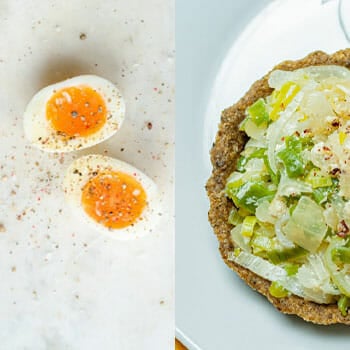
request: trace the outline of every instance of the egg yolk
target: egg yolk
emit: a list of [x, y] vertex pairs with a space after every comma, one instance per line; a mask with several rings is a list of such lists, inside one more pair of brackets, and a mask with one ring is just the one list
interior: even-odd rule
[[111, 229], [120, 229], [132, 225], [140, 216], [146, 205], [146, 194], [142, 186], [134, 177], [122, 172], [110, 171], [99, 173], [88, 181], [82, 189], [82, 204], [85, 211], [89, 216], [97, 222]]
[[46, 118], [50, 121], [52, 126], [57, 132], [61, 133], [65, 136], [71, 137], [80, 136], [87, 136], [96, 132], [102, 128], [107, 119], [106, 114], [107, 114], [104, 100], [98, 92], [90, 87], [85, 86], [72, 87], [64, 88], [54, 93], [47, 103], [46, 108]]

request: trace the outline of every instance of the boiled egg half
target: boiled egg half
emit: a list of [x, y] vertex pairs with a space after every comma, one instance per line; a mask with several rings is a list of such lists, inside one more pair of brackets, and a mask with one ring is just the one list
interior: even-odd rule
[[152, 232], [159, 212], [158, 203], [158, 192], [155, 183], [138, 169], [124, 162], [110, 157], [99, 155], [88, 155], [75, 160], [67, 170], [63, 185], [66, 198], [74, 210], [85, 222], [90, 224], [98, 230], [118, 239], [131, 239], [143, 236]]
[[116, 133], [122, 125], [125, 113], [125, 104], [120, 92], [114, 84], [103, 78], [92, 75], [81, 75], [49, 86], [39, 91], [28, 104], [24, 114], [24, 129], [27, 139], [36, 147], [49, 152], [67, 152], [86, 148], [97, 144], [107, 139]]

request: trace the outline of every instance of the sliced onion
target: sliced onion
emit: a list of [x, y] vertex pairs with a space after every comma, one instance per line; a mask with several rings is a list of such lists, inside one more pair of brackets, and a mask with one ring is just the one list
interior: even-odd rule
[[299, 195], [303, 193], [311, 193], [313, 190], [311, 185], [305, 182], [296, 179], [292, 179], [287, 176], [284, 172], [282, 172], [278, 189], [278, 195], [283, 196]]
[[271, 88], [280, 89], [285, 83], [291, 81], [296, 82], [301, 80], [305, 80], [305, 77], [309, 78], [318, 82], [332, 77], [340, 79], [350, 79], [350, 71], [346, 68], [342, 66], [334, 65], [324, 65], [320, 66], [312, 66], [291, 71], [276, 70], [271, 73], [268, 81]]
[[231, 239], [235, 245], [245, 251], [250, 252], [249, 239], [246, 239], [248, 238], [242, 236], [241, 233], [242, 224], [239, 224], [231, 230]]
[[282, 280], [287, 277], [287, 273], [281, 266], [274, 265], [260, 257], [254, 255], [250, 253], [243, 251], [236, 257], [233, 253], [229, 255], [229, 260], [233, 261], [242, 266], [246, 268], [260, 276], [270, 281], [278, 281]]
[[300, 267], [298, 271], [297, 276], [299, 282], [304, 288], [315, 291], [320, 290], [325, 293], [335, 295], [340, 295], [339, 290], [334, 287], [330, 282], [331, 278], [329, 271], [325, 268], [324, 262], [320, 254], [310, 254], [307, 263]]
[[291, 248], [295, 247], [295, 244], [290, 240], [286, 237], [282, 229], [283, 224], [287, 222], [289, 220], [290, 216], [288, 212], [285, 214], [277, 220], [275, 224], [275, 228], [276, 236], [281, 245], [287, 248]]
[[265, 223], [269, 223], [273, 224], [276, 222], [276, 218], [271, 215], [269, 211], [269, 208], [270, 204], [268, 201], [264, 201], [260, 203], [256, 209], [255, 215], [259, 221]]
[[250, 253], [242, 251], [237, 257], [233, 252], [229, 252], [228, 260], [236, 263], [248, 269], [263, 278], [272, 282], [277, 281], [286, 289], [292, 293], [306, 300], [313, 301], [320, 304], [327, 304], [334, 301], [333, 295], [322, 293], [324, 292], [315, 291], [304, 288], [298, 281], [297, 276], [288, 276], [286, 271], [281, 267], [274, 265], [267, 261]]

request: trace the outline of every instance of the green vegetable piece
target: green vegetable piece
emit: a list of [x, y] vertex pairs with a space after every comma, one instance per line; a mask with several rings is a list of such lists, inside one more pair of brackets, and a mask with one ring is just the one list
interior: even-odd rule
[[277, 249], [271, 250], [271, 251], [267, 253], [268, 258], [272, 263], [276, 265], [281, 263], [299, 258], [308, 254], [308, 253], [309, 252], [301, 247], [297, 246], [293, 248], [288, 248], [281, 250]]
[[277, 155], [282, 161], [286, 169], [287, 173], [290, 178], [297, 177], [303, 175], [305, 170], [305, 166], [303, 158], [301, 154], [303, 150], [308, 148], [312, 144], [309, 138], [303, 138], [292, 135], [285, 138], [286, 148], [280, 151]]
[[259, 148], [251, 153], [249, 156], [240, 156], [237, 162], [237, 164], [236, 169], [240, 172], [244, 172], [246, 171], [245, 167], [249, 160], [253, 159], [254, 158], [264, 158], [266, 150], [263, 148]]
[[257, 221], [256, 217], [254, 216], [246, 216], [243, 221], [241, 231], [241, 235], [245, 237], [252, 237], [254, 231], [254, 227]]
[[273, 171], [268, 160], [268, 158], [266, 154], [265, 154], [263, 158], [265, 166], [267, 169], [269, 174], [272, 181], [275, 185], [278, 185], [280, 178], [280, 174], [279, 172], [275, 173]]
[[254, 234], [253, 238], [251, 239], [250, 244], [251, 245], [253, 249], [257, 249], [263, 251], [267, 251], [271, 250], [272, 246], [272, 240], [269, 238], [265, 236], [259, 235]]
[[324, 255], [325, 259], [325, 264], [328, 271], [330, 272], [332, 281], [338, 288], [341, 293], [350, 298], [350, 282], [349, 277], [347, 271], [341, 268], [333, 261], [332, 256], [332, 251], [336, 248], [342, 247], [345, 245], [346, 241], [337, 237], [333, 237]]
[[343, 263], [349, 264], [350, 262], [350, 248], [348, 247], [334, 247], [336, 248], [332, 249], [331, 254], [332, 259], [336, 264]]
[[288, 276], [291, 276], [296, 275], [297, 271], [298, 273], [299, 265], [291, 263], [287, 263], [284, 267], [285, 271], [286, 271]]
[[239, 126], [239, 130], [241, 131], [245, 131], [245, 126], [250, 119], [249, 117], [245, 117], [242, 121]]
[[248, 158], [243, 156], [240, 156], [237, 162], [237, 166], [236, 167], [237, 171], [241, 172], [245, 172], [245, 165], [247, 164], [248, 160]]
[[294, 211], [297, 206], [297, 204], [292, 204], [289, 208], [289, 212], [291, 217]]
[[249, 181], [244, 184], [238, 188], [237, 192], [232, 196], [228, 193], [229, 197], [235, 202], [236, 207], [242, 207], [252, 214], [254, 214], [257, 207], [259, 199], [266, 198], [267, 200], [271, 200], [277, 191], [272, 191], [268, 189], [265, 182], [261, 181], [255, 182]]
[[300, 154], [300, 153], [297, 152], [293, 150], [286, 148], [278, 153], [278, 157], [282, 160], [286, 169], [288, 176], [292, 178], [295, 177], [301, 176], [304, 172], [304, 165], [303, 160]]
[[236, 226], [242, 223], [243, 219], [239, 214], [237, 209], [236, 208], [232, 208], [229, 215], [228, 222], [233, 225]]
[[287, 297], [289, 294], [289, 293], [279, 282], [275, 281], [273, 282], [272, 282], [269, 288], [269, 290], [270, 294], [274, 297], [279, 298]]
[[241, 248], [237, 247], [236, 249], [235, 247], [233, 254], [234, 252], [235, 257], [237, 257], [241, 252], [242, 251]]
[[266, 105], [264, 99], [260, 98], [252, 105], [247, 109], [247, 111], [252, 121], [258, 126], [269, 121], [269, 113], [267, 112]]
[[347, 316], [348, 312], [348, 309], [350, 305], [350, 298], [344, 295], [342, 295], [338, 301], [338, 307], [344, 317]]
[[253, 152], [249, 155], [249, 160], [255, 158], [264, 158], [266, 151], [266, 149], [264, 148], [259, 148]]
[[243, 183], [243, 174], [238, 172], [235, 172], [231, 174], [226, 185], [225, 192], [228, 197], [233, 198], [236, 194], [239, 188]]
[[314, 169], [311, 169], [307, 176], [306, 175], [305, 181], [311, 184], [314, 189], [332, 186], [333, 182], [332, 183], [332, 178], [329, 176], [323, 176], [320, 174], [320, 170], [316, 168], [312, 168]]
[[328, 197], [333, 191], [333, 187], [322, 187], [314, 189], [312, 195], [317, 204], [321, 204], [327, 201]]

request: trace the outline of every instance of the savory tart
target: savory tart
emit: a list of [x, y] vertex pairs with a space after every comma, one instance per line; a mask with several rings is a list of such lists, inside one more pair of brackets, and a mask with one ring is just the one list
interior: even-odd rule
[[322, 52], [315, 52], [300, 60], [283, 62], [254, 84], [239, 102], [223, 111], [219, 128], [211, 153], [213, 171], [206, 187], [210, 202], [209, 219], [220, 244], [220, 251], [225, 262], [231, 268], [254, 289], [266, 296], [275, 307], [284, 313], [297, 315], [308, 321], [320, 324], [350, 323], [348, 308], [350, 304], [350, 69], [350, 49], [328, 55]]

